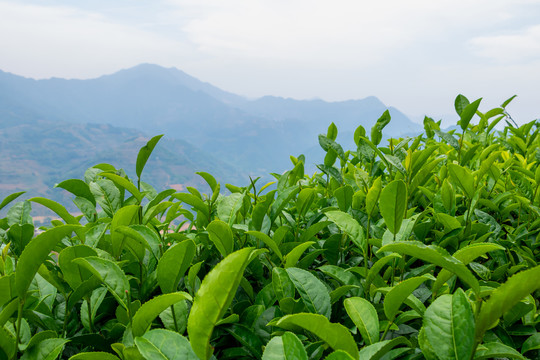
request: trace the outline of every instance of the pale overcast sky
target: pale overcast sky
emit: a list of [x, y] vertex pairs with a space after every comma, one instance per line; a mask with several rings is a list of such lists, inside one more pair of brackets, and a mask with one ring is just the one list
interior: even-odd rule
[[426, 114], [453, 122], [453, 100], [459, 92], [472, 99], [484, 97], [483, 110], [498, 105], [513, 94], [519, 95], [509, 109], [517, 122], [524, 123], [540, 117], [540, 0], [385, 0], [375, 1], [353, 0], [227, 0], [76, 0], [40, 0], [8, 1], [0, 0], [0, 69], [31, 78], [93, 78], [146, 62], [179, 69], [228, 91], [251, 97], [271, 95], [301, 99], [320, 98], [331, 101], [363, 98], [371, 95], [415, 118]]

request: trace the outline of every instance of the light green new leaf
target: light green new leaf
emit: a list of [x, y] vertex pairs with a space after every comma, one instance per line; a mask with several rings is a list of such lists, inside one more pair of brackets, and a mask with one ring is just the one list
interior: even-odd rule
[[443, 295], [436, 299], [427, 309], [424, 315], [424, 326], [425, 334], [430, 344], [433, 344], [433, 350], [441, 360], [470, 360], [474, 347], [474, 333], [475, 325], [473, 312], [465, 294], [460, 288], [452, 295]]
[[353, 297], [344, 300], [344, 306], [349, 316], [360, 332], [364, 341], [368, 346], [379, 341], [380, 332], [379, 325], [379, 320], [376, 309], [374, 307], [368, 300], [358, 297]]
[[55, 187], [63, 188], [65, 190], [70, 192], [78, 197], [84, 198], [91, 202], [96, 207], [96, 201], [92, 193], [88, 184], [82, 180], [78, 179], [69, 179], [55, 185]]
[[163, 135], [157, 135], [152, 138], [140, 149], [137, 157], [136, 166], [136, 173], [138, 178], [140, 179], [143, 170], [148, 160], [156, 145]]
[[120, 360], [118, 357], [110, 353], [104, 352], [84, 352], [72, 356], [68, 359], [71, 360]]
[[107, 178], [117, 185], [126, 190], [130, 192], [137, 200], [139, 204], [144, 196], [135, 186], [131, 181], [124, 177], [111, 173], [104, 172], [99, 174], [101, 176]]
[[332, 348], [335, 350], [344, 350], [355, 359], [359, 359], [358, 352], [358, 348], [356, 342], [347, 328], [340, 324], [332, 323], [325, 317], [319, 314], [301, 313], [283, 316], [275, 325], [284, 329], [289, 329], [293, 330], [299, 327], [312, 333], [328, 344]]
[[471, 200], [474, 196], [476, 188], [475, 187], [474, 177], [468, 169], [459, 165], [455, 164], [448, 164], [447, 167], [450, 175], [454, 183], [458, 185], [464, 192], [466, 196]]
[[274, 240], [267, 235], [258, 231], [246, 231], [245, 233], [253, 236], [258, 239], [262, 241], [278, 256], [280, 260], [283, 260], [283, 256], [278, 246]]
[[26, 296], [27, 290], [41, 264], [45, 261], [49, 254], [62, 239], [77, 230], [83, 228], [79, 225], [63, 225], [48, 230], [32, 239], [25, 248], [22, 253], [17, 264], [16, 270], [15, 285], [18, 296], [23, 300]]
[[380, 359], [398, 345], [405, 344], [403, 345], [411, 346], [411, 344], [405, 337], [401, 336], [390, 340], [384, 340], [371, 345], [365, 347], [360, 350], [359, 354], [360, 360], [378, 360]]
[[327, 288], [321, 281], [308, 271], [294, 267], [286, 269], [287, 273], [300, 295], [307, 309], [311, 312], [323, 315], [330, 319], [331, 313], [331, 300]]
[[73, 259], [93, 256], [97, 256], [95, 249], [85, 245], [77, 245], [73, 246], [67, 247], [60, 252], [58, 256], [58, 264], [62, 272], [64, 279], [69, 285], [74, 290], [91, 277], [92, 273], [79, 265], [72, 262]]
[[0, 349], [6, 354], [8, 358], [12, 358], [15, 353], [17, 345], [16, 346], [15, 338], [12, 333], [2, 326], [1, 328], [0, 326]]
[[208, 184], [212, 192], [215, 192], [218, 185], [217, 181], [216, 180], [211, 174], [204, 172], [196, 172], [196, 174], [202, 177]]
[[20, 359], [21, 360], [55, 360], [60, 355], [62, 351], [64, 346], [70, 340], [58, 338], [51, 338], [41, 341], [39, 344], [28, 349]]
[[368, 291], [369, 293], [370, 286], [373, 281], [378, 274], [385, 265], [392, 260], [397, 258], [401, 258], [401, 255], [400, 255], [396, 253], [392, 253], [383, 257], [376, 261], [373, 265], [369, 270], [366, 278], [365, 285], [366, 291]]
[[176, 291], [177, 286], [187, 270], [190, 266], [195, 255], [196, 247], [193, 241], [189, 239], [190, 240], [185, 240], [173, 246], [166, 251], [160, 259], [157, 268], [157, 281], [163, 293], [168, 293]]
[[[489, 252], [497, 250], [504, 250], [504, 248], [500, 245], [492, 243], [475, 243], [464, 247], [455, 252], [452, 256], [463, 263], [465, 265], [467, 265], [478, 257], [483, 255]], [[443, 284], [451, 278], [452, 274], [451, 272], [443, 268], [439, 273], [435, 282], [432, 287], [433, 294], [436, 294], [438, 290]]]
[[325, 359], [326, 360], [355, 360], [348, 353], [342, 350], [337, 350], [328, 355]]
[[78, 258], [71, 261], [81, 265], [92, 272], [103, 283], [122, 306], [127, 310], [128, 302], [128, 296], [130, 288], [128, 280], [125, 274], [115, 262], [105, 259], [97, 257], [87, 257], [83, 258]]
[[97, 203], [101, 206], [103, 210], [109, 217], [113, 217], [114, 213], [120, 208], [122, 200], [121, 199], [120, 191], [112, 181], [107, 179], [97, 179], [99, 180], [90, 182], [89, 186], [92, 193]]
[[205, 215], [208, 220], [210, 217], [208, 205], [203, 202], [203, 200], [196, 196], [192, 194], [186, 193], [176, 193], [171, 196], [191, 206], [195, 209]]
[[143, 335], [151, 324], [153, 320], [169, 307], [182, 300], [188, 300], [192, 301], [192, 297], [188, 293], [182, 292], [177, 292], [175, 293], [165, 294], [157, 296], [146, 302], [139, 308], [133, 317], [132, 328], [133, 336], [136, 337]]
[[471, 103], [469, 101], [464, 95], [460, 94], [456, 97], [455, 101], [454, 106], [455, 104], [455, 109], [458, 115], [461, 116], [461, 113], [462, 115], [464, 109]]
[[308, 360], [307, 353], [302, 343], [294, 333], [286, 332], [281, 336], [273, 336], [266, 346], [261, 360]]
[[121, 226], [127, 226], [131, 224], [140, 207], [137, 205], [129, 205], [122, 208], [115, 213], [110, 226], [111, 237], [112, 247], [112, 255], [115, 257], [119, 257], [124, 247], [126, 239], [126, 235], [116, 230]]
[[401, 180], [394, 180], [382, 189], [379, 200], [379, 206], [380, 212], [385, 221], [385, 223], [392, 234], [397, 234], [400, 228], [407, 209], [407, 185]]
[[324, 214], [341, 229], [340, 230], [347, 234], [355, 245], [361, 249], [364, 254], [366, 253], [367, 249], [367, 241], [363, 230], [359, 223], [349, 214], [341, 211], [328, 211]]
[[481, 311], [477, 319], [476, 336], [477, 341], [481, 341], [485, 332], [503, 315], [521, 300], [531, 293], [540, 288], [540, 283], [538, 280], [540, 277], [540, 265], [533, 268], [520, 272], [510, 277], [507, 281], [492, 292], [489, 299], [482, 306]]
[[141, 337], [136, 337], [134, 341], [139, 351], [146, 359], [159, 360], [199, 360], [199, 359], [191, 347], [189, 341], [183, 336], [177, 333], [168, 330], [160, 329], [156, 329], [148, 332]]
[[412, 293], [418, 286], [427, 280], [434, 280], [433, 276], [429, 275], [422, 275], [424, 276], [414, 277], [407, 279], [393, 287], [386, 295], [384, 301], [384, 311], [386, 316], [389, 321], [393, 321], [398, 312], [400, 307], [403, 303]]
[[365, 201], [366, 203], [366, 212], [368, 217], [372, 217], [376, 208], [380, 195], [382, 188], [382, 182], [381, 177], [377, 177], [373, 182], [372, 186], [370, 188], [367, 193]]
[[14, 200], [18, 197], [25, 193], [24, 190], [23, 192], [19, 192], [11, 194], [4, 198], [0, 204], [0, 210], [6, 206], [8, 204]]
[[293, 267], [297, 265], [298, 261], [304, 252], [305, 251], [314, 244], [316, 243], [312, 241], [309, 241], [298, 245], [289, 252], [284, 258], [285, 262], [285, 266], [283, 267], [288, 268]]
[[482, 349], [478, 349], [475, 354], [474, 360], [479, 360], [496, 359], [503, 358], [525, 360], [529, 360], [513, 348], [502, 343], [498, 342], [491, 342], [482, 344]]
[[349, 209], [352, 205], [352, 200], [354, 192], [353, 188], [349, 185], [345, 185], [335, 190], [333, 194], [336, 199], [337, 199], [338, 205], [341, 211], [345, 212], [349, 210]]
[[217, 205], [217, 217], [226, 223], [231, 227], [236, 221], [237, 215], [239, 211], [242, 207], [244, 202], [244, 194], [240, 193], [234, 193], [230, 195], [222, 198]]
[[11, 273], [13, 274], [5, 275], [0, 277], [0, 307], [11, 300], [12, 298], [16, 296], [15, 281], [15, 273]]
[[272, 286], [278, 301], [284, 298], [295, 298], [295, 288], [294, 284], [291, 280], [286, 270], [275, 266], [272, 270]]
[[48, 208], [54, 212], [64, 220], [68, 224], [79, 225], [77, 219], [68, 212], [65, 207], [55, 201], [44, 198], [39, 197], [35, 197], [28, 200], [33, 202], [38, 203]]
[[238, 287], [243, 276], [243, 273], [249, 262], [252, 248], [244, 248], [229, 255], [214, 267], [206, 276], [203, 280], [194, 300], [188, 320], [188, 326], [187, 328], [191, 345], [195, 353], [202, 359], [209, 359], [213, 351], [209, 343], [213, 330], [217, 323], [223, 316], [228, 309], [236, 293]]
[[469, 269], [461, 262], [447, 253], [446, 250], [434, 245], [429, 246], [417, 241], [407, 241], [405, 242], [397, 242], [383, 246], [378, 252], [394, 252], [411, 256], [437, 265], [457, 275], [460, 279], [471, 287], [476, 294], [480, 293], [480, 287], [478, 281]]
[[304, 188], [299, 194], [296, 202], [296, 206], [299, 216], [305, 216], [306, 213], [309, 209], [311, 205], [316, 197], [316, 190], [311, 188]]
[[214, 243], [219, 252], [225, 257], [231, 253], [232, 253], [234, 246], [233, 234], [231, 229], [228, 224], [220, 220], [214, 220], [207, 226], [207, 230], [209, 235], [210, 240]]

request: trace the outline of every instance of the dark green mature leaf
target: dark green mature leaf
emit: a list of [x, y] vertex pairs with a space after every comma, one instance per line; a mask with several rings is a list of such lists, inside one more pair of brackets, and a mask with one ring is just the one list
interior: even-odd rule
[[196, 247], [193, 241], [189, 239], [181, 242], [168, 249], [162, 256], [159, 261], [157, 269], [157, 281], [163, 293], [168, 293], [176, 291], [177, 286], [187, 270], [190, 266], [195, 255]]
[[344, 212], [347, 212], [352, 205], [352, 201], [354, 192], [351, 186], [350, 185], [346, 185], [339, 188], [334, 191], [334, 196], [336, 197], [340, 210]]
[[177, 292], [173, 293], [165, 294], [157, 296], [146, 302], [139, 308], [133, 317], [132, 329], [134, 337], [142, 336], [149, 327], [155, 318], [169, 307], [182, 300], [188, 300], [192, 301], [192, 297], [188, 293], [182, 292]]
[[140, 179], [143, 170], [150, 156], [158, 142], [163, 135], [157, 135], [150, 139], [145, 146], [140, 149], [137, 157], [136, 166], [136, 173], [138, 178]]
[[476, 334], [477, 341], [481, 341], [486, 330], [493, 326], [497, 320], [522, 299], [531, 293], [540, 288], [540, 283], [537, 278], [540, 278], [540, 265], [533, 268], [519, 272], [510, 278], [503, 284], [496, 289], [491, 293], [490, 297], [483, 305], [477, 319]]
[[454, 295], [443, 295], [436, 299], [427, 309], [424, 315], [424, 325], [425, 333], [429, 342], [434, 345], [433, 350], [441, 360], [448, 360], [452, 359], [461, 360], [466, 360], [470, 359], [474, 349], [474, 333], [475, 325], [473, 312], [465, 294], [460, 288]]
[[5, 275], [0, 277], [0, 307], [9, 302], [12, 298], [16, 296], [15, 283], [15, 273], [11, 273], [13, 274]]
[[386, 252], [390, 251], [408, 255], [437, 265], [455, 274], [463, 281], [471, 287], [476, 293], [480, 293], [480, 289], [478, 281], [466, 266], [461, 262], [450, 255], [443, 249], [437, 246], [432, 245], [428, 246], [422, 243], [415, 241], [408, 241], [406, 242], [398, 242], [386, 245], [381, 248], [378, 252]]
[[188, 332], [191, 345], [195, 353], [202, 359], [209, 359], [213, 351], [209, 344], [211, 335], [217, 323], [224, 315], [231, 303], [242, 278], [243, 273], [249, 262], [252, 248], [244, 248], [229, 255], [214, 267], [206, 276], [203, 280], [194, 300], [188, 320]]
[[364, 341], [368, 346], [379, 341], [380, 332], [379, 327], [379, 320], [376, 309], [374, 307], [368, 300], [358, 297], [344, 299], [344, 306], [349, 316], [360, 332]]
[[264, 352], [262, 356], [262, 360], [308, 360], [308, 356], [302, 343], [294, 333], [286, 332], [281, 336], [274, 336], [265, 347]]
[[520, 351], [524, 354], [529, 351], [533, 350], [537, 350], [540, 349], [540, 333], [535, 333], [529, 337], [525, 340]]
[[254, 333], [252, 329], [242, 324], [233, 324], [229, 327], [226, 327], [225, 330], [230, 334], [246, 349], [255, 357], [260, 360], [262, 356], [262, 349], [264, 345], [259, 337]]
[[22, 299], [26, 299], [26, 293], [36, 273], [49, 254], [62, 239], [81, 227], [80, 225], [62, 225], [46, 231], [32, 239], [25, 248], [21, 255], [17, 264], [16, 270], [15, 285], [18, 297]]
[[340, 324], [332, 323], [325, 317], [318, 314], [301, 313], [284, 316], [274, 324], [277, 326], [285, 329], [289, 329], [293, 330], [299, 327], [312, 333], [328, 344], [332, 348], [335, 350], [344, 350], [355, 359], [359, 359], [358, 352], [358, 348], [356, 342], [347, 328]]
[[407, 209], [407, 185], [401, 180], [394, 180], [382, 189], [379, 200], [379, 206], [380, 212], [388, 228], [393, 234], [397, 234], [399, 231]]
[[86, 257], [82, 258], [77, 258], [71, 261], [81, 265], [92, 272], [103, 283], [122, 306], [127, 310], [130, 288], [128, 280], [125, 274], [115, 262], [105, 259], [97, 257]]
[[329, 294], [325, 285], [321, 281], [308, 271], [294, 267], [286, 269], [287, 273], [300, 295], [307, 309], [311, 312], [323, 315], [330, 319], [331, 313], [331, 303]]
[[159, 360], [199, 360], [199, 358], [192, 349], [188, 340], [180, 334], [168, 330], [160, 329], [156, 329], [148, 332], [141, 337], [136, 337], [134, 340], [138, 349], [146, 359]]

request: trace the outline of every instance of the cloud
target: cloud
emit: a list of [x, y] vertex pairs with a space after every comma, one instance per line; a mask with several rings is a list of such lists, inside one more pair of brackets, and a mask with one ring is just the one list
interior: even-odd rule
[[470, 44], [474, 53], [478, 56], [483, 57], [496, 62], [505, 63], [523, 63], [540, 60], [540, 24], [532, 26], [520, 31], [515, 31], [509, 34], [477, 37], [470, 40]]
[[167, 66], [178, 63], [188, 52], [189, 43], [176, 40], [147, 31], [143, 28], [127, 25], [110, 19], [97, 12], [83, 11], [72, 7], [27, 5], [8, 2], [0, 2], [0, 45], [2, 52], [0, 59], [0, 69], [39, 78], [50, 76], [85, 78], [99, 76], [106, 72], [111, 72], [143, 62], [156, 62]]

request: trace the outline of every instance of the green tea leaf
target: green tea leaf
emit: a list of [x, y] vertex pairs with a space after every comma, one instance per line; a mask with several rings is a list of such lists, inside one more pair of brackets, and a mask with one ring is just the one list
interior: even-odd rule
[[90, 182], [89, 186], [92, 193], [95, 199], [100, 206], [103, 210], [109, 217], [113, 217], [114, 213], [120, 208], [122, 202], [120, 192], [119, 190], [113, 182], [107, 179], [97, 179], [99, 180]]
[[181, 278], [182, 278], [189, 267], [195, 255], [196, 247], [192, 240], [186, 240], [174, 245], [165, 252], [160, 259], [157, 268], [157, 281], [163, 293], [170, 293], [176, 291]]
[[384, 302], [384, 311], [386, 316], [389, 321], [393, 321], [398, 312], [400, 307], [407, 298], [418, 286], [427, 280], [435, 279], [430, 275], [424, 275], [422, 276], [409, 278], [401, 282], [395, 286], [386, 294]]
[[537, 278], [540, 278], [540, 265], [533, 268], [519, 272], [511, 277], [503, 284], [496, 289], [491, 293], [490, 297], [483, 305], [477, 319], [476, 334], [477, 341], [481, 341], [485, 332], [503, 315], [522, 299], [531, 293], [540, 288], [540, 283]]
[[470, 121], [475, 114], [477, 110], [482, 99], [480, 98], [469, 104], [459, 113], [460, 117], [460, 119], [459, 123], [462, 129], [462, 130], [466, 130], [467, 127]]
[[92, 273], [79, 265], [72, 262], [73, 259], [94, 256], [98, 256], [95, 250], [85, 245], [77, 245], [75, 246], [67, 247], [60, 252], [58, 256], [58, 264], [62, 272], [64, 279], [69, 285], [74, 290], [91, 277]]
[[502, 343], [498, 342], [491, 342], [482, 344], [483, 349], [478, 349], [475, 354], [474, 360], [495, 359], [504, 358], [524, 360], [528, 360], [527, 358], [511, 347]]
[[460, 289], [453, 295], [443, 295], [436, 299], [427, 309], [424, 315], [424, 324], [425, 334], [429, 342], [434, 345], [433, 350], [441, 360], [458, 359], [466, 360], [470, 359], [474, 349], [474, 331], [475, 325], [473, 312], [464, 292]]
[[407, 185], [401, 180], [394, 180], [382, 189], [379, 200], [379, 206], [380, 212], [388, 228], [394, 235], [398, 233], [407, 209]]
[[374, 344], [379, 341], [380, 332], [379, 327], [379, 320], [376, 309], [374, 307], [368, 300], [358, 297], [353, 297], [344, 300], [344, 306], [349, 316], [359, 330], [366, 345]]
[[529, 337], [525, 340], [522, 346], [521, 351], [523, 354], [527, 352], [532, 350], [536, 350], [540, 349], [540, 333], [535, 333]]
[[474, 196], [476, 188], [475, 189], [474, 177], [469, 170], [459, 165], [455, 164], [448, 164], [447, 167], [450, 175], [452, 179], [464, 192], [466, 196], [471, 200]]
[[273, 336], [266, 346], [261, 360], [308, 360], [308, 356], [302, 343], [294, 333], [286, 332], [281, 336]]
[[461, 113], [462, 115], [464, 109], [471, 103], [469, 101], [464, 95], [460, 94], [456, 97], [455, 102], [455, 109], [458, 115], [461, 116]]
[[146, 333], [141, 337], [136, 337], [134, 340], [137, 347], [140, 352], [146, 359], [159, 360], [199, 360], [199, 358], [192, 349], [190, 343], [186, 338], [179, 334], [168, 330], [160, 329], [155, 329]]
[[126, 190], [130, 193], [137, 199], [139, 203], [141, 202], [144, 196], [135, 186], [130, 180], [126, 178], [112, 173], [103, 172], [98, 175], [107, 178], [117, 185]]
[[288, 268], [293, 267], [297, 265], [298, 261], [304, 252], [305, 251], [314, 244], [316, 243], [312, 241], [309, 241], [298, 245], [294, 248], [284, 257], [285, 263], [285, 268]]
[[334, 195], [337, 199], [338, 205], [341, 211], [346, 212], [348, 211], [352, 204], [352, 200], [354, 192], [351, 186], [350, 185], [346, 185], [339, 188], [334, 191]]
[[404, 336], [400, 336], [390, 340], [384, 340], [368, 346], [362, 348], [359, 354], [360, 359], [378, 360], [380, 359], [398, 345], [405, 344], [403, 345], [411, 346], [411, 344]]
[[386, 252], [390, 251], [411, 256], [437, 265], [455, 274], [463, 281], [467, 284], [478, 294], [480, 290], [478, 281], [466, 266], [461, 262], [447, 253], [444, 249], [433, 245], [428, 246], [422, 243], [415, 241], [409, 241], [405, 242], [396, 242], [384, 246], [377, 252]]
[[247, 231], [245, 233], [253, 236], [258, 239], [262, 241], [278, 256], [280, 260], [283, 260], [283, 256], [277, 244], [276, 244], [274, 240], [267, 235], [258, 231]]
[[0, 204], [0, 210], [10, 203], [11, 202], [20, 196], [25, 193], [24, 190], [23, 192], [19, 192], [11, 194], [5, 197]]
[[344, 350], [355, 359], [359, 359], [359, 354], [356, 342], [347, 328], [340, 324], [332, 323], [324, 316], [318, 314], [302, 313], [283, 316], [275, 325], [282, 328], [294, 330], [299, 327], [312, 333], [328, 344], [328, 345], [335, 350]]
[[150, 139], [145, 146], [140, 149], [137, 157], [136, 166], [136, 173], [138, 178], [140, 179], [143, 170], [150, 156], [158, 142], [163, 135], [157, 135]]
[[372, 217], [374, 214], [375, 209], [379, 199], [382, 188], [382, 184], [381, 177], [377, 177], [373, 182], [373, 183], [366, 196], [366, 212], [368, 216], [368, 217]]
[[331, 304], [330, 297], [325, 285], [321, 281], [308, 271], [294, 267], [286, 269], [287, 273], [300, 295], [307, 309], [311, 312], [323, 315], [330, 319], [331, 313]]
[[142, 336], [150, 326], [153, 320], [170, 306], [182, 300], [188, 300], [192, 301], [192, 297], [188, 294], [184, 292], [176, 292], [174, 293], [165, 294], [157, 296], [146, 302], [139, 308], [133, 317], [132, 328], [133, 336], [135, 337]]
[[220, 220], [213, 220], [207, 227], [207, 232], [208, 230], [210, 240], [214, 243], [219, 252], [225, 257], [233, 251], [234, 244], [233, 235], [231, 229], [228, 224]]
[[362, 251], [365, 254], [367, 250], [367, 243], [364, 232], [362, 228], [358, 222], [349, 214], [341, 211], [328, 211], [324, 214], [341, 229], [340, 230], [347, 234], [356, 246], [358, 246]]
[[127, 277], [117, 264], [113, 261], [97, 257], [86, 257], [82, 258], [77, 258], [72, 260], [73, 263], [79, 264], [93, 273], [103, 283], [122, 306], [127, 310], [129, 302], [128, 302], [130, 286]]
[[56, 359], [60, 355], [63, 350], [64, 345], [70, 340], [58, 338], [52, 338], [50, 339], [46, 339], [40, 342], [39, 344], [28, 349], [20, 359], [23, 360], [52, 360]]
[[127, 226], [131, 224], [134, 218], [138, 213], [140, 207], [137, 205], [129, 205], [124, 207], [123, 207], [115, 213], [111, 223], [110, 227], [112, 246], [112, 255], [115, 257], [119, 257], [124, 247], [126, 239], [126, 235], [116, 230], [121, 226]]
[[278, 301], [284, 298], [295, 298], [295, 285], [291, 280], [286, 270], [282, 268], [274, 267], [272, 270], [272, 285]]
[[77, 354], [70, 357], [69, 360], [120, 360], [118, 357], [110, 353], [104, 352], [83, 352]]
[[22, 253], [17, 264], [16, 270], [15, 285], [19, 298], [26, 299], [26, 293], [36, 273], [43, 262], [45, 261], [49, 254], [62, 239], [81, 227], [80, 225], [63, 225], [48, 230], [32, 239], [25, 248]]
[[203, 280], [194, 300], [188, 320], [188, 332], [191, 345], [195, 353], [202, 359], [209, 359], [213, 351], [209, 344], [211, 335], [216, 324], [224, 315], [231, 303], [242, 278], [245, 269], [249, 262], [252, 248], [244, 248], [229, 255], [214, 267], [206, 276]]

